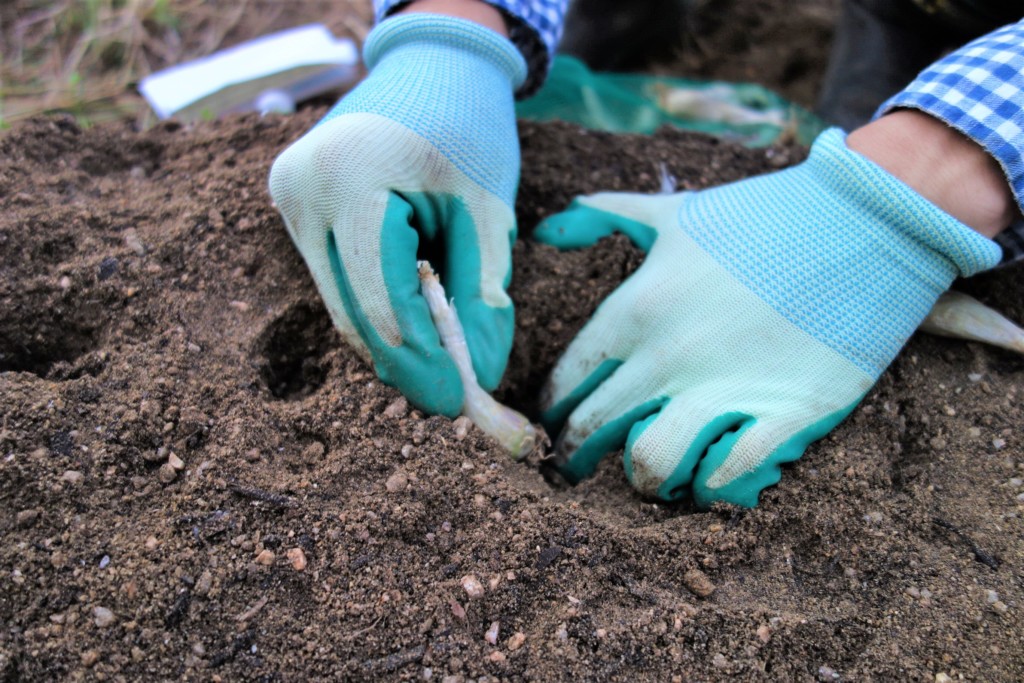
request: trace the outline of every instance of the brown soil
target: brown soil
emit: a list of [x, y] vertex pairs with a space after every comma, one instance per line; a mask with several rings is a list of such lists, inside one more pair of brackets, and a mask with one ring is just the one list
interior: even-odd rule
[[[320, 111], [283, 119], [243, 118], [186, 129], [167, 123], [143, 135], [116, 126], [81, 130], [65, 119], [29, 121], [0, 138], [0, 660], [0, 681], [88, 679], [147, 680], [468, 680], [934, 680], [937, 673], [974, 680], [1019, 681], [1024, 677], [1024, 538], [1021, 515], [1024, 448], [1019, 430], [1024, 361], [1006, 352], [950, 340], [916, 337], [852, 417], [793, 466], [753, 511], [723, 507], [707, 513], [641, 500], [627, 484], [617, 455], [575, 490], [548, 484], [535, 463], [512, 463], [481, 433], [412, 411], [339, 341], [265, 191], [269, 163]], [[524, 169], [518, 210], [523, 232], [578, 193], [606, 189], [655, 190], [659, 160], [689, 188], [718, 184], [797, 161], [800, 149], [745, 150], [686, 133], [621, 138], [557, 125], [523, 126]], [[565, 255], [526, 240], [517, 244], [512, 295], [518, 307], [517, 337], [503, 398], [527, 408], [553, 361], [599, 302], [642, 258], [622, 237]], [[1024, 271], [1010, 268], [970, 284], [976, 293], [1021, 318]], [[461, 584], [467, 574], [479, 579], [484, 595], [472, 600]], [[484, 638], [496, 621], [497, 646]]]

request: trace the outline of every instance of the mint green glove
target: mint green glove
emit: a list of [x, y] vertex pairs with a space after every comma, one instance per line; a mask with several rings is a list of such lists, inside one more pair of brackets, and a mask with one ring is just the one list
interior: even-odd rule
[[640, 269], [605, 300], [559, 361], [546, 387], [544, 422], [557, 437], [556, 462], [572, 482], [590, 475], [603, 455], [625, 445], [624, 467], [631, 482], [641, 493], [672, 501], [690, 493], [701, 508], [721, 500], [753, 508], [762, 489], [781, 479], [780, 464], [798, 459], [810, 443], [828, 433], [857, 405], [954, 278], [992, 267], [1000, 260], [999, 247], [945, 213], [869, 160], [847, 149], [843, 132], [834, 128], [819, 136], [807, 161], [793, 168], [701, 192], [657, 196], [608, 193], [579, 198], [565, 211], [544, 221], [533, 236], [561, 248], [583, 247], [617, 230], [650, 252]]
[[385, 20], [369, 36], [363, 52], [370, 75], [309, 132], [278, 157], [270, 174], [270, 191], [292, 237], [307, 264], [334, 323], [346, 341], [372, 363], [381, 380], [403, 392], [414, 405], [430, 413], [458, 416], [463, 402], [462, 384], [454, 364], [442, 347], [419, 289], [416, 260], [422, 244], [434, 244], [445, 257], [439, 265], [442, 282], [459, 311], [476, 374], [483, 388], [495, 389], [504, 371], [513, 337], [513, 308], [506, 291], [511, 273], [511, 244], [515, 237], [514, 200], [519, 173], [519, 152], [512, 93], [526, 77], [525, 60], [509, 40], [470, 21], [430, 14], [414, 14]]

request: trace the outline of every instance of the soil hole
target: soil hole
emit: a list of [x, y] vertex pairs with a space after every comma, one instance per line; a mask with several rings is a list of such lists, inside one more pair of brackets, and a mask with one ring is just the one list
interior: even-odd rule
[[303, 303], [290, 308], [270, 324], [261, 336], [258, 345], [262, 359], [260, 366], [261, 377], [273, 396], [288, 400], [301, 399], [313, 393], [323, 384], [328, 369], [323, 357], [330, 348], [339, 342], [333, 332], [330, 318], [323, 306]]
[[11, 317], [6, 319], [0, 330], [0, 371], [15, 371], [28, 372], [45, 378], [55, 366], [67, 367], [74, 364], [79, 357], [97, 348], [100, 341], [100, 326], [85, 321], [97, 321], [102, 318], [82, 310], [72, 318], [64, 315], [68, 312], [62, 307], [56, 308], [45, 306], [16, 306]]

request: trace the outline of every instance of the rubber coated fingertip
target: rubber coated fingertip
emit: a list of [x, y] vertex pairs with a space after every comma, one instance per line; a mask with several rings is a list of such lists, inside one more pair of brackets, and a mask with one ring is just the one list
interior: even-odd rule
[[[718, 416], [700, 428], [689, 442], [681, 441], [678, 426], [671, 415], [656, 415], [634, 426], [627, 441], [624, 464], [627, 477], [635, 488], [642, 494], [668, 501], [680, 500], [691, 494], [690, 488], [699, 465], [714, 446], [734, 438], [753, 421], [748, 415], [738, 412], [730, 412]], [[678, 417], [680, 404], [676, 404], [674, 411]]]
[[374, 360], [375, 369], [382, 382], [398, 389], [417, 408], [431, 415], [442, 415], [453, 418], [461, 414], [463, 401], [463, 384], [454, 363], [441, 347], [419, 351], [404, 345], [396, 348], [371, 348]]

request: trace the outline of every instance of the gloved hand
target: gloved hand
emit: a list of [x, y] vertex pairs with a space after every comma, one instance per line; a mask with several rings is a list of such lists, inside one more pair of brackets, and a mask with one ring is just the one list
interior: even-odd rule
[[440, 278], [459, 311], [479, 383], [488, 390], [496, 387], [505, 369], [513, 335], [513, 308], [506, 291], [511, 273], [511, 243], [515, 238], [514, 200], [519, 174], [519, 152], [512, 94], [526, 76], [525, 60], [509, 40], [468, 20], [422, 13], [387, 19], [370, 34], [363, 51], [370, 74], [316, 126], [277, 158], [270, 174], [270, 192], [295, 243], [309, 267], [332, 320], [346, 341], [362, 353], [385, 383], [397, 387], [417, 408], [454, 417], [462, 406], [462, 385], [454, 364], [441, 345], [420, 291], [416, 263], [421, 240], [439, 245], [445, 255]]
[[691, 493], [700, 508], [722, 500], [753, 508], [762, 489], [781, 479], [780, 464], [799, 458], [810, 443], [826, 435], [857, 405], [954, 278], [995, 266], [1001, 256], [998, 246], [934, 206], [871, 161], [847, 149], [843, 132], [834, 128], [819, 136], [807, 161], [793, 168], [704, 191], [657, 196], [610, 193], [579, 198], [564, 212], [544, 220], [533, 236], [563, 249], [586, 246], [617, 230], [650, 252], [640, 269], [605, 300], [559, 361], [546, 386], [543, 420], [550, 433], [557, 433], [556, 462], [572, 482], [590, 475], [604, 454], [625, 445], [624, 467], [631, 482], [641, 493], [671, 500]]

